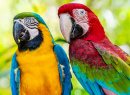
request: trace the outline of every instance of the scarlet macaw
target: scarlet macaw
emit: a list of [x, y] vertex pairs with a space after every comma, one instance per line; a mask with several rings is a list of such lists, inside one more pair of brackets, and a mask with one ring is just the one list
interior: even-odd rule
[[60, 7], [58, 11], [58, 15], [60, 19], [60, 25], [61, 31], [66, 41], [70, 43], [69, 48], [69, 55], [73, 71], [78, 80], [87, 92], [91, 95], [105, 95], [103, 94], [110, 95], [116, 95], [114, 94], [123, 95], [130, 95], [130, 58], [122, 49], [117, 46], [112, 44], [109, 40], [105, 34], [104, 28], [102, 26], [96, 15], [87, 7], [85, 5], [76, 3], [70, 3], [64, 5]]

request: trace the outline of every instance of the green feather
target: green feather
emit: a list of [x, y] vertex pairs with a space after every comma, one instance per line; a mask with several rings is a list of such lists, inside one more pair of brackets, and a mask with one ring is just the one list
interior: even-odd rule
[[23, 12], [18, 14], [13, 18], [16, 19], [20, 19], [18, 18], [24, 19], [26, 17], [34, 17], [38, 22], [43, 24], [46, 25], [44, 21], [38, 14], [30, 12]]
[[123, 90], [123, 89], [120, 88], [117, 82], [115, 82], [112, 84], [114, 89], [119, 93], [125, 92]]
[[101, 71], [100, 70], [96, 70], [95, 74], [95, 78], [96, 78], [100, 81], [104, 81], [103, 75]]

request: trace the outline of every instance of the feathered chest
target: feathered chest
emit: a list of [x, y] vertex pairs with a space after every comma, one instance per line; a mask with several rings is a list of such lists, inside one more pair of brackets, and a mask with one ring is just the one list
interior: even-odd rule
[[[33, 94], [40, 95], [52, 95], [52, 94], [56, 95], [60, 95], [61, 93], [61, 86], [59, 72], [58, 68], [58, 64], [56, 56], [52, 49], [47, 53], [43, 53], [42, 51], [38, 53], [36, 51], [34, 52], [27, 52], [29, 51], [22, 53], [18, 53], [17, 51], [17, 58], [16, 58], [18, 62], [21, 73], [20, 71], [20, 94], [23, 95], [35, 95]], [[54, 91], [57, 89], [58, 89], [58, 91]]]
[[73, 41], [72, 42], [69, 48], [69, 53], [70, 59], [74, 59], [73, 58], [78, 60], [81, 61], [86, 61], [84, 60], [90, 56], [93, 56], [94, 54], [98, 54], [98, 53], [92, 44], [91, 41], [86, 41], [78, 39]]
[[[19, 66], [19, 67], [22, 71], [26, 70], [25, 71], [30, 69], [35, 70], [36, 70], [36, 67], [38, 69], [43, 68], [41, 69], [46, 68], [52, 67], [52, 66], [57, 64], [58, 65], [56, 56], [54, 56], [56, 55], [52, 52], [47, 54], [41, 53], [34, 54], [32, 53], [22, 53], [18, 55], [16, 59], [17, 59]], [[53, 60], [50, 60], [51, 59]]]

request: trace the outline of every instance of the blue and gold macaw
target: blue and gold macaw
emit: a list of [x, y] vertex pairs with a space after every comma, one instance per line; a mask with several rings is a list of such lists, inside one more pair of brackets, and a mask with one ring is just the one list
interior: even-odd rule
[[65, 52], [64, 51], [61, 46], [55, 43], [47, 26], [44, 21], [38, 14], [29, 12], [24, 12], [15, 16], [14, 18], [13, 33], [14, 39], [18, 46], [18, 48], [12, 59], [11, 72], [10, 81], [11, 79], [11, 85], [12, 95], [70, 95], [71, 93], [71, 75], [70, 71], [69, 62]]

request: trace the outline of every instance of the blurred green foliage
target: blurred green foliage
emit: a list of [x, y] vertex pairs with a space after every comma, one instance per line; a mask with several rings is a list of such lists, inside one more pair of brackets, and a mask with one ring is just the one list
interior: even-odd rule
[[[68, 3], [75, 2], [82, 3], [88, 6], [98, 17], [106, 32], [106, 34], [111, 41], [115, 44], [119, 45], [123, 45], [124, 46], [120, 46], [128, 53], [129, 53], [130, 39], [130, 12], [130, 0], [0, 0], [0, 95], [11, 95], [10, 84], [10, 80], [9, 80], [11, 61], [12, 57], [17, 48], [17, 47], [14, 41], [12, 33], [13, 17], [17, 14], [21, 12], [34, 12], [40, 14], [43, 18], [48, 26], [56, 42], [62, 46], [68, 55], [68, 46], [69, 46], [63, 38], [60, 32], [59, 25], [59, 20], [57, 14], [58, 8], [62, 5]], [[82, 87], [76, 79], [74, 75], [73, 76], [72, 80], [73, 86], [72, 95], [87, 95], [87, 93]]]

